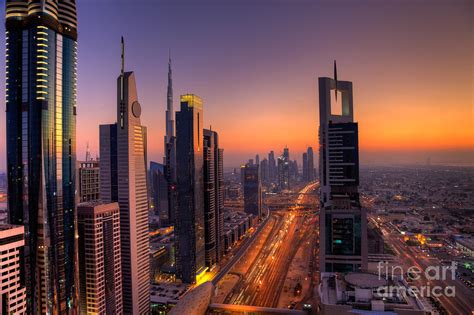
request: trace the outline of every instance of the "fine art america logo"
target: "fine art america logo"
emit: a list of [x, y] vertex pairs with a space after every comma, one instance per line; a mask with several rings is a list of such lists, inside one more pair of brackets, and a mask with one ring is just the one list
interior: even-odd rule
[[[456, 276], [457, 262], [452, 261], [451, 265], [444, 266], [429, 266], [423, 269], [418, 266], [411, 266], [405, 269], [401, 266], [395, 265], [390, 265], [386, 262], [379, 261], [377, 266], [379, 280], [383, 279], [387, 280], [387, 285], [378, 287], [376, 294], [380, 297], [391, 297], [395, 295], [399, 295], [415, 297], [438, 297], [442, 296], [451, 297], [455, 297], [455, 285], [447, 285], [446, 280], [456, 280]], [[389, 284], [388, 280], [399, 278], [403, 279], [410, 285], [398, 285], [395, 283]], [[417, 285], [414, 285], [415, 280]]]

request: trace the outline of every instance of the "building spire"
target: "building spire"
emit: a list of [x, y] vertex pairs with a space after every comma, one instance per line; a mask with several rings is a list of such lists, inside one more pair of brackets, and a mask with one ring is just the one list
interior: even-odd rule
[[122, 35], [121, 40], [121, 74], [123, 77], [124, 73], [124, 66], [125, 60], [124, 62], [125, 57], [124, 52], [125, 54], [124, 39]]
[[87, 140], [86, 151], [86, 161], [87, 163], [90, 159], [91, 161], [91, 155], [89, 147], [89, 143]]

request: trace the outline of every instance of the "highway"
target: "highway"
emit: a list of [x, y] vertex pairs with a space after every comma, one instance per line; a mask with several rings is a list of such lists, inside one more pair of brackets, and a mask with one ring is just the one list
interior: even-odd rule
[[257, 306], [276, 307], [282, 290], [289, 267], [300, 245], [307, 240], [308, 235], [315, 235], [311, 233], [315, 230], [314, 221], [309, 218], [316, 216], [309, 211], [299, 211], [300, 204], [307, 204], [307, 199], [312, 195], [307, 195], [307, 193], [317, 187], [317, 183], [312, 183], [302, 189], [295, 199], [295, 203], [288, 209], [273, 212], [272, 216], [276, 221], [271, 231], [262, 248], [255, 259], [251, 262], [248, 271], [242, 278], [232, 291], [226, 298], [225, 303]]
[[[448, 297], [444, 295], [438, 298], [443, 307], [451, 314], [455, 315], [460, 314], [471, 314], [474, 310], [474, 290], [467, 287], [458, 280], [452, 280], [451, 273], [447, 272], [446, 279], [434, 280], [429, 280], [422, 273], [421, 279], [412, 283], [412, 285], [418, 286], [428, 286], [432, 288], [438, 286], [444, 289], [446, 286], [455, 286], [455, 297]], [[424, 271], [430, 266], [438, 267], [441, 268], [442, 264], [436, 257], [428, 257], [426, 253], [416, 250], [414, 247], [406, 245], [403, 241], [398, 232], [384, 228], [382, 228], [384, 239], [395, 251], [400, 263], [402, 263], [405, 271], [411, 266], [416, 266]]]

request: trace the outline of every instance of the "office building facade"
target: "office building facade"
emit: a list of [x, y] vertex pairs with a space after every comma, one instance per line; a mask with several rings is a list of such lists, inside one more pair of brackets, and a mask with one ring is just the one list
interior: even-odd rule
[[175, 235], [176, 257], [177, 275], [184, 283], [194, 283], [206, 272], [205, 259], [204, 188], [203, 154], [204, 150], [203, 143], [203, 106], [202, 101], [198, 96], [191, 94], [181, 95], [181, 108], [176, 114], [176, 159], [177, 181], [177, 208], [175, 224]]
[[[321, 204], [320, 223], [320, 272], [349, 272], [367, 269], [367, 220], [365, 211], [360, 205], [358, 189], [359, 181], [358, 126], [353, 117], [352, 83], [347, 81], [339, 81], [329, 78], [319, 78], [320, 124], [319, 132], [320, 154], [320, 200]], [[331, 98], [329, 94], [333, 91], [341, 93], [342, 115], [331, 114]]]
[[127, 314], [141, 314], [149, 312], [149, 291], [150, 287], [149, 272], [148, 203], [147, 173], [146, 168], [147, 163], [146, 158], [147, 143], [146, 136], [146, 128], [140, 124], [141, 106], [138, 99], [134, 72], [124, 72], [124, 47], [122, 38], [122, 70], [117, 80], [117, 123], [109, 125], [100, 125], [100, 155], [101, 199], [105, 202], [118, 202], [120, 209], [120, 222], [122, 269], [123, 311]]
[[247, 164], [244, 169], [244, 210], [246, 213], [251, 214], [259, 218], [263, 217], [262, 216], [262, 202], [261, 181], [260, 176], [259, 165], [255, 164], [251, 165]]
[[120, 214], [118, 202], [111, 203], [87, 202], [78, 205], [78, 230], [79, 240], [78, 245], [79, 251], [80, 291], [80, 314], [123, 314], [122, 289], [121, 253], [120, 242]]
[[0, 284], [1, 289], [0, 294], [0, 314], [17, 314], [22, 315], [27, 313], [26, 300], [27, 302], [26, 289], [23, 284], [22, 286], [20, 264], [21, 254], [25, 243], [24, 236], [24, 227], [6, 224], [0, 224]]
[[100, 198], [100, 169], [98, 160], [89, 160], [85, 161], [78, 161], [79, 167], [78, 171], [79, 181], [79, 198], [80, 202], [98, 201]]
[[77, 243], [75, 238], [76, 228], [76, 86], [77, 36], [76, 5], [74, 0], [34, 1], [6, 0], [6, 105], [8, 202], [10, 223], [25, 226], [25, 246], [22, 252], [21, 281], [26, 287], [29, 313], [74, 313], [77, 309]]

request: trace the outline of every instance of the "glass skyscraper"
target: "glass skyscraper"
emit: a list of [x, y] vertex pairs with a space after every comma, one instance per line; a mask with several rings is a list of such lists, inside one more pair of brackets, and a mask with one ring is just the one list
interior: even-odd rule
[[25, 226], [25, 247], [22, 253], [21, 280], [26, 285], [28, 313], [67, 314], [77, 312], [77, 260], [75, 186], [76, 146], [76, 82], [77, 38], [76, 5], [74, 0], [26, 1], [6, 0], [6, 92], [8, 203], [10, 223]]

